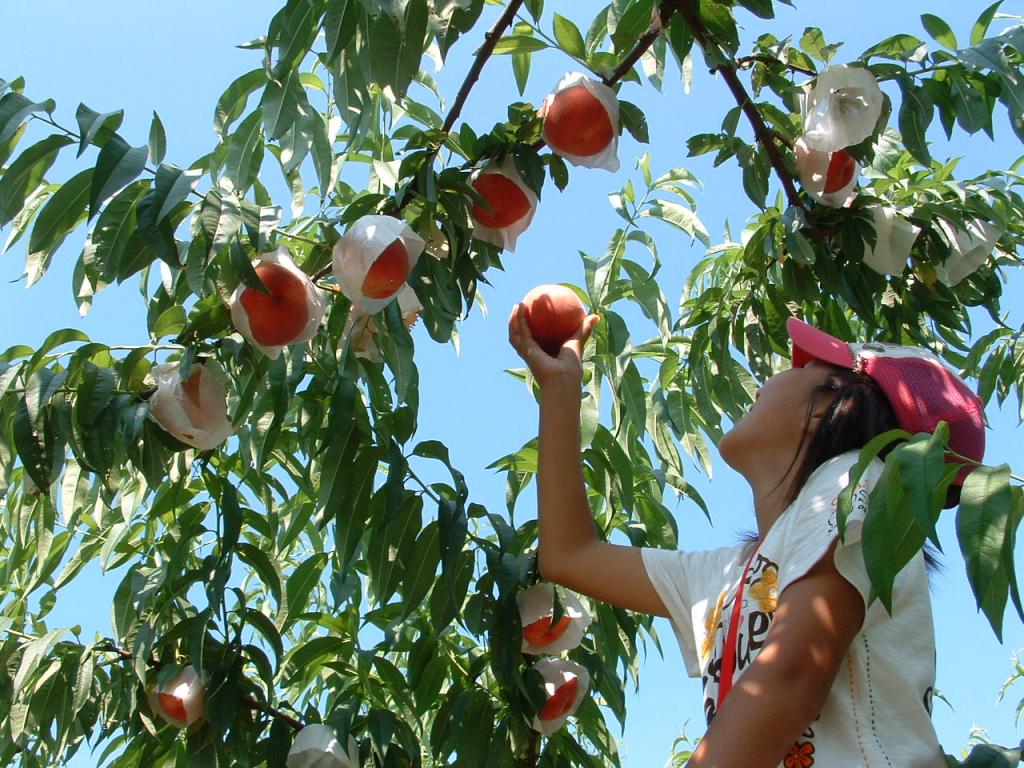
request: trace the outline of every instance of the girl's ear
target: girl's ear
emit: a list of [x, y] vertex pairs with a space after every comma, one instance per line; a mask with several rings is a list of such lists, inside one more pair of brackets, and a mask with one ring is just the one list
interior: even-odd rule
[[813, 434], [817, 429], [821, 421], [829, 411], [838, 396], [838, 392], [839, 386], [830, 380], [823, 389], [818, 391], [815, 397], [807, 424], [807, 434]]

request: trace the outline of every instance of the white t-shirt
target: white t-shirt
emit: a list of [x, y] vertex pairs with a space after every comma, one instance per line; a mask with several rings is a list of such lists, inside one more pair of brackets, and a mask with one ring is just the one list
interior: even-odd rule
[[[883, 464], [876, 460], [859, 482], [844, 535], [834, 554], [838, 572], [859, 590], [867, 605], [864, 623], [843, 661], [820, 715], [799, 738], [782, 764], [782, 768], [943, 768], [947, 766], [930, 719], [935, 672], [935, 643], [927, 576], [921, 554], [896, 576], [891, 617], [877, 599], [868, 604], [871, 591], [861, 548], [861, 532], [870, 490], [880, 476]], [[799, 494], [768, 531], [751, 566], [744, 591], [737, 642], [734, 681], [748, 668], [765, 642], [779, 595], [820, 560], [837, 537], [837, 499], [859, 454], [854, 450], [827, 461], [813, 473]], [[735, 596], [752, 544], [700, 552], [686, 552], [647, 548], [641, 552], [648, 575], [667, 608], [689, 675], [703, 679], [705, 712], [709, 723], [714, 716], [723, 649]]]

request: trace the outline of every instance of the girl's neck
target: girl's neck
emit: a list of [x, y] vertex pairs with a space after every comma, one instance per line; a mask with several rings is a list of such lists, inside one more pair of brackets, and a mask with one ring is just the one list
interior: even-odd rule
[[755, 514], [760, 539], [764, 538], [768, 531], [789, 505], [792, 499], [790, 492], [794, 478], [803, 458], [802, 450], [796, 461], [788, 462], [786, 468], [770, 467], [764, 464], [743, 473], [752, 491]]
[[751, 484], [754, 500], [754, 507], [758, 530], [759, 539], [763, 540], [768, 531], [785, 510], [789, 502], [787, 497], [788, 483], [784, 482], [773, 488], [763, 489], [760, 493], [758, 488]]

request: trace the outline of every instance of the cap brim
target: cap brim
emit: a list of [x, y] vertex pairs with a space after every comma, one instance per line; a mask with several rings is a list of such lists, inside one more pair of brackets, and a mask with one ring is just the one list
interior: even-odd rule
[[794, 317], [788, 317], [787, 322], [787, 330], [793, 343], [792, 356], [792, 367], [802, 367], [814, 360], [818, 360], [847, 368], [854, 369], [853, 355], [848, 344]]

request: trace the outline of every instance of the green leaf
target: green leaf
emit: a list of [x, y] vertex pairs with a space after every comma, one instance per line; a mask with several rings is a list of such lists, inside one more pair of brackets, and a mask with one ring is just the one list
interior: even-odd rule
[[21, 211], [27, 197], [39, 187], [46, 172], [54, 162], [60, 149], [72, 143], [72, 139], [63, 135], [52, 135], [26, 149], [11, 163], [0, 178], [0, 226], [6, 225]]
[[888, 612], [892, 613], [892, 591], [897, 574], [920, 550], [926, 540], [926, 533], [918, 525], [905, 494], [905, 488], [900, 475], [900, 463], [893, 461], [887, 461], [881, 476], [871, 494], [867, 513], [863, 524], [862, 543], [866, 567], [873, 589]]
[[962, 763], [956, 763], [966, 768], [1017, 768], [1022, 758], [1021, 748], [1008, 749], [992, 744], [976, 744], [972, 749], [966, 760]]
[[158, 224], [168, 216], [174, 207], [186, 199], [195, 188], [202, 175], [201, 169], [194, 169], [184, 170], [173, 165], [160, 164], [157, 170], [153, 186], [151, 207], [153, 225]]
[[958, 47], [957, 41], [954, 32], [945, 20], [933, 14], [926, 13], [921, 15], [921, 22], [928, 34], [939, 43], [949, 49], [954, 50]]
[[523, 54], [536, 52], [548, 48], [548, 44], [541, 40], [529, 35], [507, 35], [500, 40], [496, 45], [493, 52], [495, 55], [510, 54]]
[[326, 63], [330, 64], [334, 62], [345, 48], [351, 41], [356, 31], [359, 18], [359, 3], [355, 0], [332, 0], [328, 5], [323, 21], [327, 51]]
[[1004, 464], [997, 467], [980, 466], [969, 474], [964, 483], [956, 519], [957, 535], [967, 568], [967, 575], [978, 605], [989, 621], [996, 635], [1001, 639], [1003, 614], [1008, 595], [1008, 577], [1002, 560], [1007, 534], [1012, 535], [1011, 524], [1014, 519], [1014, 495], [1010, 485], [1010, 467]]
[[633, 137], [638, 142], [644, 144], [649, 143], [649, 135], [648, 124], [645, 116], [641, 110], [635, 105], [629, 102], [620, 100], [619, 105], [621, 122], [623, 126]]
[[758, 17], [764, 19], [769, 19], [774, 18], [774, 12], [772, 0], [738, 0], [738, 4], [745, 8]]
[[142, 173], [148, 158], [148, 147], [144, 145], [139, 147], [131, 147], [119, 136], [114, 134], [101, 149], [96, 165], [95, 172], [92, 178], [89, 205], [89, 218], [95, 217], [101, 203], [135, 179]]
[[898, 118], [899, 128], [904, 144], [916, 160], [926, 167], [931, 166], [931, 158], [926, 137], [927, 130], [934, 115], [934, 103], [927, 89], [916, 86], [912, 78], [902, 75], [896, 78], [902, 93], [902, 100]]
[[413, 2], [406, 5], [404, 24], [401, 37], [401, 44], [396, 81], [397, 96], [402, 99], [419, 70], [428, 32], [428, 4], [421, 2]]
[[582, 60], [586, 58], [586, 49], [582, 34], [574, 23], [556, 12], [553, 19], [554, 35], [559, 45], [569, 56]]
[[286, 618], [282, 625], [282, 631], [286, 630], [306, 608], [306, 604], [312, 591], [320, 581], [324, 567], [328, 559], [328, 555], [324, 553], [317, 553], [303, 561], [287, 579], [286, 586], [288, 609]]
[[214, 120], [214, 129], [221, 137], [225, 136], [231, 124], [243, 114], [248, 100], [252, 93], [269, 82], [263, 68], [253, 70], [242, 75], [232, 82], [220, 97], [215, 109]]
[[295, 647], [291, 651], [285, 665], [284, 672], [285, 679], [293, 679], [297, 676], [306, 675], [320, 666], [320, 661], [326, 658], [333, 662], [351, 652], [350, 644], [341, 638], [332, 636], [320, 636]]
[[267, 138], [273, 140], [280, 139], [295, 123], [299, 115], [299, 108], [301, 89], [299, 82], [299, 74], [293, 70], [281, 81], [271, 80], [266, 86], [261, 103], [264, 121], [264, 127]]
[[433, 521], [424, 527], [416, 539], [414, 550], [416, 554], [415, 560], [406, 566], [402, 587], [403, 603], [403, 617], [408, 616], [420, 606], [434, 582], [440, 558], [439, 528], [437, 522]]
[[13, 426], [14, 448], [26, 471], [38, 488], [43, 489], [48, 488], [51, 481], [49, 463], [42, 436], [37, 433], [34, 419], [31, 413], [26, 399], [22, 398], [18, 403], [15, 412]]
[[990, 107], [984, 95], [977, 90], [969, 79], [953, 71], [949, 78], [951, 92], [956, 108], [957, 122], [965, 132], [972, 134], [987, 127], [990, 121]]
[[[211, 240], [211, 256], [220, 253], [240, 231], [242, 223], [241, 209], [238, 197], [232, 193], [222, 192], [219, 197], [219, 209], [214, 211], [211, 206], [209, 210], [217, 217]], [[204, 219], [207, 214], [204, 209]], [[207, 200], [211, 199], [208, 194]]]
[[1002, 2], [1002, 0], [998, 0], [987, 8], [980, 14], [972, 28], [970, 39], [970, 45], [978, 45], [985, 37], [988, 31], [989, 26]]
[[487, 753], [495, 722], [495, 711], [491, 696], [481, 689], [470, 689], [462, 692], [456, 701], [454, 712], [455, 719], [459, 724], [456, 746], [458, 758], [455, 764], [456, 768], [474, 768], [487, 764]]
[[735, 53], [739, 46], [738, 30], [730, 8], [726, 4], [713, 0], [700, 0], [699, 5], [700, 15], [712, 37], [731, 53]]
[[51, 100], [35, 103], [21, 94], [16, 92], [5, 93], [0, 100], [0, 147], [8, 142], [15, 134], [28, 116], [34, 112], [45, 111], [51, 114], [56, 107], [55, 101]]
[[149, 180], [140, 180], [131, 184], [119, 193], [104, 207], [90, 236], [90, 242], [83, 253], [83, 260], [86, 271], [91, 277], [104, 283], [113, 282], [119, 272], [119, 268], [125, 254], [129, 252], [129, 244], [137, 230], [137, 207], [140, 199], [149, 189]]
[[861, 57], [864, 61], [872, 57], [888, 58], [900, 61], [921, 61], [927, 53], [927, 45], [919, 39], [911, 35], [905, 34], [898, 34], [885, 39], [861, 53]]
[[532, 58], [531, 54], [527, 53], [514, 53], [511, 57], [511, 63], [518, 90], [520, 96], [524, 95], [530, 71]]
[[55, 629], [42, 636], [28, 642], [23, 653], [18, 669], [13, 681], [13, 689], [20, 692], [37, 669], [42, 661], [67, 631], [66, 629]]
[[660, 200], [656, 200], [651, 202], [640, 211], [640, 216], [657, 218], [687, 233], [692, 238], [698, 239], [707, 246], [711, 245], [708, 231], [692, 209], [674, 202]]
[[101, 413], [111, 401], [116, 383], [116, 378], [112, 369], [86, 362], [83, 368], [82, 381], [77, 390], [75, 405], [75, 420], [83, 430], [93, 425]]
[[123, 121], [123, 110], [100, 114], [82, 103], [77, 107], [76, 116], [80, 135], [79, 148], [77, 156], [81, 156], [90, 144], [102, 147], [113, 137]]
[[289, 0], [286, 5], [274, 18], [271, 24], [270, 33], [275, 46], [279, 49], [278, 61], [273, 70], [274, 77], [278, 79], [298, 67], [302, 60], [309, 52], [316, 38], [319, 28], [319, 5], [309, 0]]
[[53, 254], [63, 242], [67, 236], [84, 218], [93, 173], [93, 169], [86, 169], [70, 179], [53, 194], [41, 210], [32, 230], [29, 242], [29, 258], [38, 257], [43, 265], [48, 265]]
[[262, 110], [258, 108], [241, 122], [235, 133], [230, 136], [227, 142], [227, 157], [223, 176], [232, 182], [234, 190], [242, 192], [250, 188], [256, 180], [264, 153], [264, 145], [261, 132]]
[[152, 158], [153, 162], [158, 164], [162, 163], [166, 153], [166, 133], [161, 120], [154, 110], [151, 123], [148, 146], [149, 156]]
[[287, 611], [287, 604], [282, 602], [283, 597], [279, 570], [274, 564], [266, 553], [254, 545], [241, 541], [235, 548], [235, 553], [256, 572], [276, 601], [279, 615], [284, 615]]

